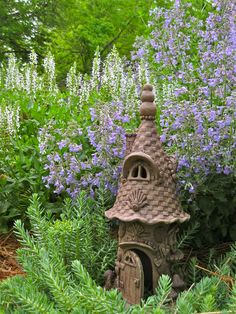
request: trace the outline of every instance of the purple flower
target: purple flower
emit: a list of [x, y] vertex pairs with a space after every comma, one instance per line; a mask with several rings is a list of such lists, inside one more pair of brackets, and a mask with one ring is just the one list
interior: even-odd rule
[[208, 135], [209, 137], [213, 137], [213, 136], [215, 133], [213, 128], [209, 128], [208, 131]]
[[61, 140], [58, 144], [58, 146], [60, 150], [65, 147], [67, 146], [65, 145], [67, 145], [69, 141], [67, 140]]
[[59, 162], [61, 161], [61, 158], [58, 153], [55, 153], [54, 158], [53, 157], [54, 161]]
[[195, 189], [193, 185], [192, 184], [189, 188], [189, 192], [192, 193], [196, 192], [195, 191]]
[[203, 128], [202, 124], [199, 124], [197, 128], [197, 134], [202, 134], [204, 129]]
[[183, 86], [183, 87], [176, 89], [175, 89], [174, 93], [177, 98], [179, 96], [186, 93], [187, 92], [187, 88]]
[[229, 166], [225, 166], [223, 172], [225, 175], [229, 175], [231, 172], [231, 168]]
[[137, 57], [140, 58], [145, 54], [145, 50], [142, 48], [140, 48], [137, 52]]
[[121, 120], [121, 121], [125, 123], [125, 122], [129, 122], [130, 120], [130, 118], [126, 115], [127, 116], [123, 116]]
[[223, 128], [224, 128], [225, 124], [225, 121], [221, 120], [220, 120], [216, 122], [218, 123], [217, 124], [220, 129]]
[[215, 121], [216, 117], [216, 111], [214, 110], [210, 110], [209, 119], [210, 123], [211, 122]]
[[212, 87], [215, 87], [217, 84], [217, 80], [212, 78], [213, 79], [208, 79], [208, 85]]
[[94, 121], [96, 118], [95, 109], [93, 108], [88, 109], [90, 110], [91, 120], [92, 121]]
[[164, 142], [166, 141], [166, 134], [163, 133], [160, 137], [161, 141]]
[[72, 152], [78, 152], [82, 150], [82, 144], [78, 145], [79, 144], [70, 144], [69, 147], [69, 151]]
[[[236, 97], [235, 93], [236, 75], [236, 35], [235, 18], [236, 6], [234, 2], [214, 0], [217, 10], [211, 9], [207, 18], [203, 20], [190, 15], [188, 4], [177, 1], [167, 8], [158, 8], [151, 10], [150, 33], [149, 38], [136, 41], [132, 58], [136, 61], [123, 67], [122, 61], [116, 62], [109, 56], [109, 68], [101, 68], [100, 91], [92, 105], [89, 118], [79, 116], [71, 119], [67, 126], [56, 129], [53, 123], [51, 128], [48, 126], [40, 130], [40, 148], [48, 175], [43, 182], [48, 186], [53, 185], [55, 191], [67, 191], [73, 198], [82, 189], [87, 189], [93, 195], [96, 187], [103, 183], [107, 189], [115, 193], [117, 189], [117, 179], [125, 150], [125, 129], [127, 121], [133, 128], [137, 127], [136, 115], [142, 80], [150, 80], [160, 95], [157, 99], [160, 114], [161, 138], [167, 152], [175, 153], [179, 158], [178, 174], [181, 186], [192, 193], [202, 184], [207, 176], [215, 172], [227, 175], [235, 171], [233, 152], [236, 147], [233, 122], [236, 117]], [[80, 90], [86, 90], [86, 95], [90, 97], [87, 79], [81, 79]], [[80, 130], [77, 121], [82, 121]], [[88, 102], [84, 99], [85, 107]]]

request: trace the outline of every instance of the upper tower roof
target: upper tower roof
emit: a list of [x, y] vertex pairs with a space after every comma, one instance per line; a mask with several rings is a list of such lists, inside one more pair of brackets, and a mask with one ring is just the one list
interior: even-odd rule
[[142, 103], [140, 109], [140, 115], [142, 122], [137, 133], [135, 140], [132, 147], [131, 152], [143, 152], [150, 156], [156, 164], [159, 169], [164, 171], [166, 170], [167, 162], [168, 158], [163, 149], [162, 146], [159, 135], [158, 136], [155, 123], [156, 113], [156, 107], [154, 103], [154, 95], [152, 90], [152, 86], [148, 84], [145, 84], [141, 96]]
[[141, 123], [134, 141], [130, 150], [130, 154], [124, 160], [120, 186], [114, 206], [105, 213], [106, 217], [110, 219], [118, 219], [125, 222], [138, 221], [149, 224], [164, 223], [183, 222], [189, 219], [189, 215], [182, 211], [176, 192], [175, 176], [176, 168], [176, 163], [173, 157], [167, 156], [162, 147], [159, 135], [157, 133], [155, 124], [156, 108], [153, 102], [154, 98], [151, 85], [147, 84], [143, 88], [141, 97], [142, 103], [140, 109]]

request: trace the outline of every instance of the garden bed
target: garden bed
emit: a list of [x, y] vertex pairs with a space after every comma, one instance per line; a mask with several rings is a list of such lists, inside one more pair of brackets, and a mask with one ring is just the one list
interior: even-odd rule
[[205, 264], [206, 261], [210, 262], [209, 261], [210, 256], [212, 260], [213, 259], [217, 259], [225, 254], [230, 251], [232, 243], [234, 242], [224, 242], [226, 243], [222, 243], [218, 244], [213, 247], [206, 247], [196, 250], [198, 249], [193, 249], [189, 247], [182, 250], [184, 254], [184, 261], [187, 263], [191, 258], [196, 257], [199, 261], [200, 263]]
[[6, 279], [8, 277], [20, 274], [20, 276], [24, 274], [16, 259], [16, 251], [19, 247], [20, 246], [17, 240], [13, 234], [11, 233], [4, 235], [0, 235], [0, 280]]

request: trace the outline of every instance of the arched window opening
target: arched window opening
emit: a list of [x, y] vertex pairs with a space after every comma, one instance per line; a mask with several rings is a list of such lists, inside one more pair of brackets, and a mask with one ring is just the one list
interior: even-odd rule
[[141, 169], [140, 174], [141, 178], [147, 178], [147, 172], [145, 168], [141, 166]]
[[138, 177], [139, 169], [139, 167], [137, 166], [133, 168], [131, 176], [135, 178]]
[[135, 164], [131, 169], [128, 176], [128, 179], [143, 180], [149, 180], [150, 178], [150, 174], [148, 170], [142, 163], [137, 163], [139, 164]]

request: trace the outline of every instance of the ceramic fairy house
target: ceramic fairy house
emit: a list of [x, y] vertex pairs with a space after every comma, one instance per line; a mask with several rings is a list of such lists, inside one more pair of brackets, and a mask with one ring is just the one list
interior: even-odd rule
[[105, 213], [106, 217], [111, 220], [118, 220], [119, 224], [118, 239], [118, 250], [115, 268], [113, 275], [115, 285], [121, 292], [125, 300], [131, 304], [139, 303], [141, 299], [154, 293], [161, 274], [169, 274], [173, 280], [173, 289], [182, 284], [180, 277], [172, 271], [172, 264], [182, 258], [182, 253], [176, 249], [176, 234], [178, 230], [178, 225], [189, 219], [189, 215], [183, 212], [176, 194], [175, 174], [177, 165], [175, 159], [166, 155], [156, 130], [155, 122], [156, 108], [153, 102], [154, 98], [151, 85], [146, 84], [143, 89], [141, 97], [142, 102], [140, 113], [142, 121], [137, 133], [130, 135], [127, 139], [127, 154], [124, 160], [120, 185], [114, 206]]

